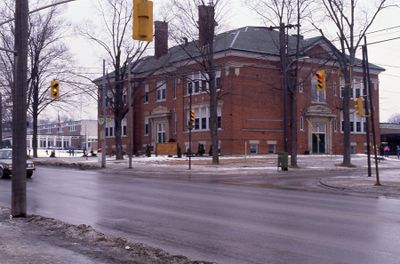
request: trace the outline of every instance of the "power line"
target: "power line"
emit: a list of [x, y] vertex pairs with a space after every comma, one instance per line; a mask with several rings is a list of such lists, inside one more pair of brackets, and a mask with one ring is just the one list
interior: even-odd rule
[[379, 41], [371, 42], [366, 45], [372, 45], [381, 43], [390, 41], [400, 39], [400, 37], [394, 37], [396, 38], [392, 38]]
[[[370, 32], [366, 32], [365, 35], [373, 34], [376, 33], [389, 30], [393, 29], [400, 28], [400, 25], [396, 25], [398, 26], [394, 26], [385, 28]], [[332, 42], [336, 42], [340, 40], [340, 38], [338, 37], [330, 41]], [[391, 39], [387, 40], [384, 41], [386, 41], [393, 40]], [[357, 36], [361, 36], [359, 35], [354, 35]], [[372, 43], [375, 44], [375, 43], [376, 42]], [[368, 46], [370, 44], [369, 42]], [[397, 39], [397, 38], [393, 38], [396, 39]], [[398, 39], [399, 38], [400, 38], [399, 36]], [[377, 43], [379, 43], [378, 41]]]
[[373, 63], [379, 66], [393, 68], [400, 68], [400, 65], [390, 65], [377, 63]]
[[377, 31], [367, 32], [366, 35], [369, 34], [373, 34], [379, 32], [385, 31], [397, 28], [400, 28], [400, 25], [395, 26], [382, 29], [376, 30]]

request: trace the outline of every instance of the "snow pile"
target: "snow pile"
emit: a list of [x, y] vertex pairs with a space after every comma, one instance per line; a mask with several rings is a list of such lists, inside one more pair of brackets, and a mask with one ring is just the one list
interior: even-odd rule
[[148, 246], [141, 243], [135, 243], [119, 237], [109, 236], [97, 231], [88, 225], [82, 224], [77, 226], [65, 223], [61, 221], [52, 218], [48, 218], [36, 215], [33, 215], [28, 217], [26, 222], [39, 228], [46, 234], [56, 236], [63, 236], [66, 240], [71, 240], [79, 244], [88, 244], [95, 247], [102, 252], [109, 252], [113, 257], [129, 261], [129, 263], [157, 263], [186, 264], [211, 264], [211, 262], [199, 261], [192, 261], [185, 256], [171, 255], [163, 250]]

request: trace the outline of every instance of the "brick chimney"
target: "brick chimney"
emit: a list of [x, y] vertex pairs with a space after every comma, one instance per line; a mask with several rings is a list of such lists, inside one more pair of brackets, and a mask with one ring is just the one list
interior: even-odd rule
[[154, 22], [155, 30], [155, 57], [158, 58], [168, 53], [168, 23], [166, 22], [160, 21], [156, 21]]
[[199, 28], [199, 45], [202, 46], [206, 45], [209, 41], [213, 38], [215, 25], [214, 16], [214, 6], [209, 5], [211, 6], [200, 5], [198, 8], [199, 16], [199, 22], [198, 20]]

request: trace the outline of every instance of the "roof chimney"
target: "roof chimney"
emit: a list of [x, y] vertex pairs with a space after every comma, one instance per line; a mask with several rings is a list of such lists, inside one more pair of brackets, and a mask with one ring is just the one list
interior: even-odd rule
[[158, 58], [168, 53], [168, 23], [166, 22], [160, 21], [156, 21], [154, 22], [155, 30], [155, 57]]
[[201, 5], [198, 7], [199, 17], [199, 22], [198, 20], [199, 28], [199, 46], [203, 46], [209, 43], [213, 39], [214, 33], [215, 24], [214, 15], [214, 6], [210, 5], [209, 6]]

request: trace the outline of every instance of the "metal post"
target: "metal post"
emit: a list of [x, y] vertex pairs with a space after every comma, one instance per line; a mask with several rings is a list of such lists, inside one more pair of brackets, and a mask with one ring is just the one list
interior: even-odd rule
[[3, 104], [2, 99], [2, 95], [0, 92], [0, 148], [4, 147], [3, 146], [3, 141], [2, 143], [3, 136], [2, 132], [3, 128], [3, 111], [2, 106]]
[[368, 177], [372, 177], [371, 168], [371, 163], [370, 142], [370, 132], [369, 117], [369, 113], [368, 86], [367, 72], [366, 57], [366, 47], [362, 45], [363, 70], [363, 75], [364, 91], [366, 91], [366, 95], [364, 95], [365, 103], [365, 111], [366, 131], [367, 152], [367, 165]]
[[132, 108], [132, 94], [131, 73], [131, 60], [129, 60], [128, 65], [128, 81], [127, 102], [128, 106], [127, 121], [127, 128], [128, 144], [128, 148], [129, 164], [128, 168], [132, 169], [132, 156], [133, 148], [132, 150], [133, 140], [132, 136], [133, 134], [133, 126], [132, 113], [133, 115]]
[[101, 107], [103, 120], [102, 124], [101, 133], [102, 142], [101, 147], [102, 145], [102, 151], [101, 153], [102, 157], [101, 162], [101, 166], [102, 168], [106, 168], [106, 148], [107, 150], [106, 141], [106, 98], [107, 94], [106, 87], [106, 75], [105, 64], [105, 60], [103, 60], [103, 70], [102, 87], [102, 91], [101, 100], [102, 98]]
[[192, 87], [189, 87], [189, 127], [188, 125], [189, 129], [189, 168], [187, 169], [191, 170], [191, 165], [192, 147], [192, 133], [193, 125], [190, 119], [190, 115], [192, 110]]

